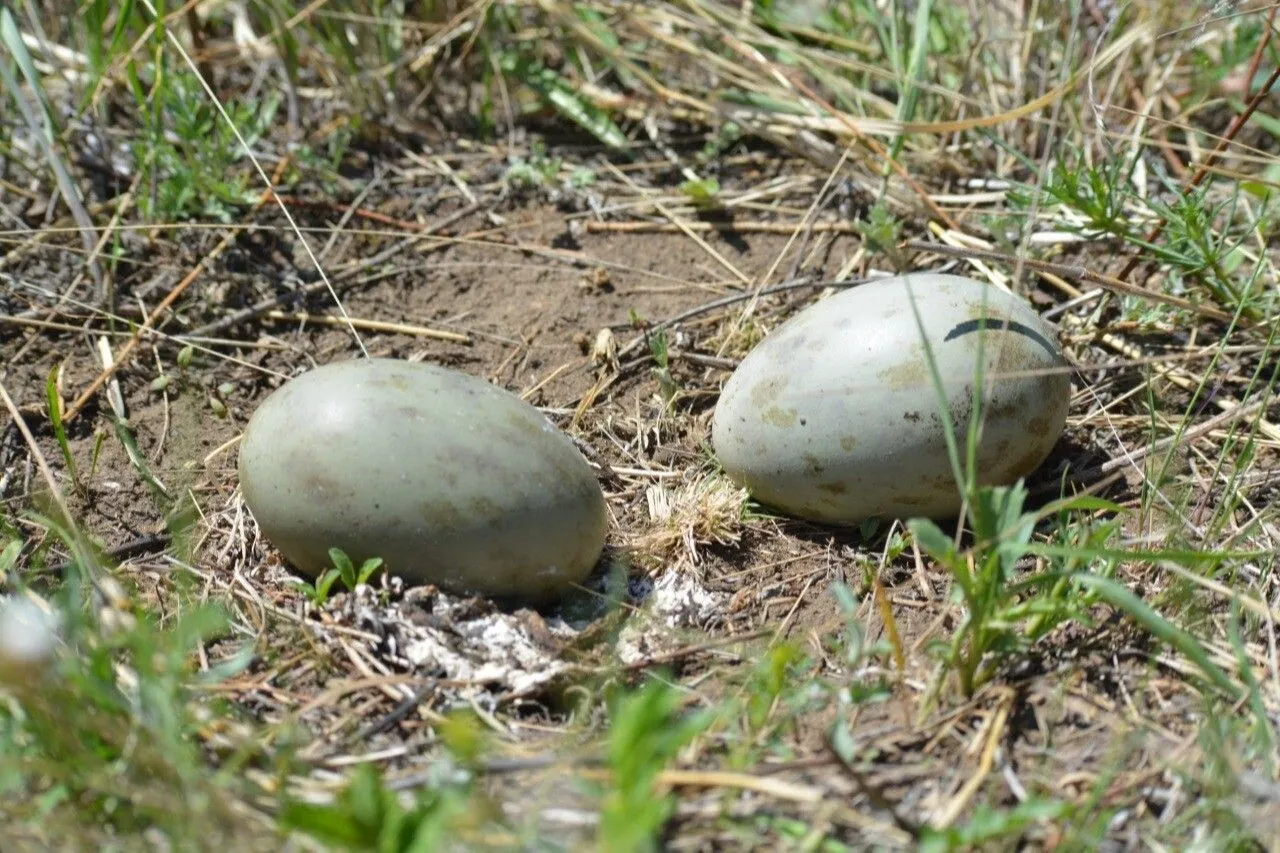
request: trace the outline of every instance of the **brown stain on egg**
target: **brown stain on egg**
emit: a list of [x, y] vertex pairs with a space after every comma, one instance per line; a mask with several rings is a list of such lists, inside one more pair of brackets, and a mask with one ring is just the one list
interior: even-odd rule
[[927, 380], [927, 366], [917, 348], [913, 348], [913, 354], [901, 363], [884, 369], [877, 374], [877, 378], [885, 385], [892, 390], [905, 390], [919, 387]]
[[990, 409], [990, 415], [994, 418], [1004, 420], [1011, 420], [1015, 418], [1019, 411], [1020, 407], [1017, 402], [1011, 400], [1002, 402], [993, 400]]
[[1027, 431], [1031, 434], [1041, 438], [1045, 438], [1049, 436], [1051, 430], [1051, 426], [1048, 418], [1044, 417], [1034, 417], [1028, 420], [1027, 427]]
[[848, 488], [846, 484], [838, 481], [834, 482], [821, 483], [817, 487], [818, 489], [832, 495], [841, 496], [847, 494]]
[[401, 375], [388, 375], [367, 380], [368, 384], [375, 387], [391, 388], [397, 391], [407, 393], [412, 390], [412, 384], [409, 379]]
[[465, 529], [463, 516], [455, 505], [447, 501], [442, 500], [423, 503], [420, 507], [420, 511], [423, 521], [430, 525], [432, 529], [443, 535], [453, 535], [461, 530]]
[[782, 428], [794, 426], [798, 418], [796, 410], [792, 409], [783, 409], [777, 406], [772, 406], [761, 412], [761, 419], [767, 423]]
[[857, 443], [857, 438], [854, 436], [842, 436], [839, 441], [842, 450], [846, 452], [852, 452]]
[[957, 487], [954, 477], [949, 474], [944, 475], [937, 475], [930, 481], [929, 485], [938, 493], [952, 493], [956, 491]]
[[785, 387], [786, 378], [782, 376], [772, 376], [762, 380], [754, 385], [750, 391], [750, 397], [753, 404], [758, 408], [763, 408], [775, 402]]

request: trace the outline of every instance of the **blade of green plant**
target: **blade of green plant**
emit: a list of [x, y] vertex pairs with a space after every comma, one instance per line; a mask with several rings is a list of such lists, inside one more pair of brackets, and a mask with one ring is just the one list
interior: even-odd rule
[[1220, 565], [1227, 562], [1255, 560], [1274, 556], [1268, 551], [1201, 551], [1174, 549], [1134, 550], [1119, 548], [1110, 548], [1065, 546], [1039, 542], [1029, 542], [1026, 546], [1027, 553], [1041, 556], [1056, 557], [1074, 557], [1094, 559], [1132, 560], [1152, 562], [1165, 560], [1183, 565]]
[[369, 558], [364, 561], [357, 572], [356, 580], [357, 584], [366, 584], [371, 576], [382, 566], [384, 562], [382, 558]]
[[[610, 52], [621, 54], [625, 49], [603, 16], [595, 9], [579, 2], [573, 6], [575, 15], [582, 23], [607, 49], [604, 53], [607, 57]], [[624, 87], [634, 90], [639, 89], [644, 85], [624, 64], [609, 63]]]
[[[906, 122], [914, 119], [920, 90], [918, 85], [922, 80], [925, 66], [929, 53], [930, 41], [929, 34], [933, 5], [932, 0], [920, 0], [917, 5], [913, 27], [911, 51], [906, 71], [906, 75], [898, 102], [896, 116], [897, 121]], [[889, 157], [895, 159], [899, 156], [905, 143], [905, 134], [896, 134], [891, 145]]]
[[918, 849], [922, 853], [942, 853], [946, 851], [973, 850], [1000, 839], [1014, 840], [1028, 827], [1039, 822], [1059, 819], [1070, 812], [1070, 806], [1062, 801], [1037, 799], [1029, 799], [1007, 810], [994, 808], [985, 804], [978, 805], [966, 823], [941, 830], [926, 826], [923, 830]]
[[329, 549], [328, 553], [332, 562], [338, 573], [348, 588], [354, 588], [355, 584], [356, 572], [354, 565], [348, 555], [339, 548], [334, 547]]
[[46, 397], [49, 409], [50, 420], [54, 431], [55, 437], [61, 451], [74, 487], [77, 491], [81, 491], [81, 485], [74, 459], [68, 441], [62, 415], [62, 399], [58, 389], [58, 379], [61, 369], [59, 365], [51, 370], [46, 383]]
[[158, 498], [162, 498], [165, 504], [172, 500], [172, 496], [167, 487], [151, 472], [150, 467], [138, 449], [135, 441], [127, 423], [122, 419], [113, 416], [111, 420], [118, 439], [124, 448], [131, 464], [140, 476]]
[[[91, 258], [95, 249], [94, 225], [81, 200], [80, 192], [54, 145], [55, 136], [51, 118], [39, 76], [11, 12], [7, 6], [0, 6], [0, 43], [14, 59], [40, 103], [39, 111], [31, 105], [7, 62], [0, 62], [0, 81], [9, 92], [33, 134], [37, 139], [60, 192], [79, 229], [81, 241]], [[90, 261], [89, 269], [96, 283], [101, 287], [102, 277], [100, 268], [96, 261]]]
[[1233, 599], [1228, 616], [1228, 639], [1236, 659], [1237, 670], [1246, 689], [1246, 703], [1253, 715], [1252, 729], [1265, 765], [1263, 772], [1270, 777], [1275, 773], [1273, 759], [1275, 738], [1265, 700], [1265, 693], [1254, 672], [1241, 630], [1242, 613], [1238, 599]]
[[[118, 54], [134, 12], [134, 0], [126, 0], [114, 4], [106, 0], [93, 0], [83, 8], [84, 37], [83, 42], [90, 73], [89, 83], [85, 88], [85, 97], [83, 102], [86, 108], [92, 100], [107, 70], [108, 62]], [[104, 38], [108, 21], [113, 12], [115, 21], [109, 36]]]
[[654, 680], [635, 691], [622, 695], [612, 704], [607, 758], [612, 778], [611, 787], [604, 796], [598, 832], [602, 849], [624, 851], [656, 850], [657, 835], [676, 807], [671, 794], [657, 796], [655, 780], [664, 767], [675, 758], [680, 749], [707, 726], [713, 720], [710, 711], [683, 717], [679, 713], [681, 694], [663, 682]]
[[18, 557], [22, 550], [24, 543], [22, 539], [14, 537], [0, 551], [0, 584], [9, 583], [8, 576], [16, 564]]
[[1095, 592], [1100, 598], [1128, 615], [1159, 640], [1171, 646], [1198, 666], [1211, 683], [1234, 701], [1240, 697], [1240, 689], [1210, 658], [1203, 646], [1191, 635], [1172, 624], [1126, 587], [1111, 579], [1088, 573], [1077, 573], [1072, 577], [1075, 582]]
[[629, 147], [628, 139], [606, 111], [578, 96], [573, 87], [552, 69], [513, 51], [508, 51], [502, 55], [501, 66], [504, 72], [528, 86], [546, 103], [567, 119], [577, 124], [603, 144], [620, 152], [626, 152]]
[[934, 389], [949, 459], [956, 484], [967, 498], [970, 492], [968, 486], [969, 478], [962, 464], [959, 448], [955, 433], [955, 427], [945, 389], [933, 350], [916, 301], [914, 290], [908, 283], [907, 291], [909, 304], [929, 370], [931, 383]]
[[[7, 6], [0, 7], [0, 43], [8, 50], [26, 81], [39, 106], [40, 123], [32, 130], [42, 130], [44, 138], [52, 140], [56, 135], [53, 114], [39, 74], [22, 38], [12, 12]], [[17, 99], [17, 89], [11, 86], [11, 92]]]

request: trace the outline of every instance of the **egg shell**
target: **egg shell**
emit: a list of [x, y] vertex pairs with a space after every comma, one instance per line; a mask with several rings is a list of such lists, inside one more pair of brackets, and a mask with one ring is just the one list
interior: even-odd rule
[[[748, 354], [725, 385], [714, 414], [712, 443], [726, 473], [762, 503], [799, 517], [841, 525], [872, 517], [953, 517], [963, 504], [949, 458], [939, 400], [920, 333], [921, 324], [935, 361], [962, 456], [974, 402], [975, 375], [981, 338], [987, 400], [977, 458], [979, 484], [1009, 484], [1031, 472], [1046, 458], [1064, 428], [1071, 386], [1053, 330], [1025, 302], [1000, 288], [954, 275], [916, 273], [857, 286], [816, 303], [784, 323]], [[914, 297], [920, 326], [910, 304]]]
[[531, 405], [483, 380], [438, 366], [387, 359], [359, 359], [316, 368], [289, 381], [267, 398], [252, 416], [241, 443], [239, 469], [243, 496], [262, 532], [301, 573], [314, 577], [332, 565], [328, 549], [339, 547], [359, 566], [366, 558], [381, 557], [388, 571], [411, 583], [430, 583], [450, 592], [545, 600], [584, 580], [600, 557], [608, 526], [604, 498], [593, 471], [570, 440]]

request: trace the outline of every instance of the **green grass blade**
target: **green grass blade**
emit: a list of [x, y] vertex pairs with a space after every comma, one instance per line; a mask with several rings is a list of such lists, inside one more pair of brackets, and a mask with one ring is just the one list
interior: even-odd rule
[[49, 409], [49, 414], [56, 440], [61, 451], [74, 487], [78, 491], [82, 490], [75, 462], [68, 441], [62, 415], [62, 400], [58, 388], [58, 376], [60, 372], [60, 367], [55, 367], [49, 374], [46, 384], [46, 397]]
[[581, 98], [570, 84], [554, 71], [511, 50], [503, 55], [501, 63], [503, 71], [531, 88], [546, 103], [563, 116], [581, 127], [603, 144], [618, 151], [626, 151], [629, 147], [629, 141], [624, 133], [617, 126], [606, 111]]
[[1175, 649], [1198, 666], [1211, 683], [1234, 701], [1240, 697], [1241, 690], [1210, 658], [1203, 646], [1191, 635], [1169, 622], [1126, 587], [1114, 580], [1087, 573], [1079, 573], [1073, 576], [1074, 581], [1096, 593], [1104, 601], [1127, 614], [1156, 638]]
[[[896, 119], [903, 122], [911, 121], [914, 117], [920, 91], [919, 87], [929, 52], [929, 34], [933, 3], [929, 0], [921, 0], [918, 5], [913, 25], [912, 43], [904, 86], [898, 104]], [[889, 154], [890, 158], [896, 159], [900, 154], [905, 141], [905, 134], [899, 134], [894, 137]]]
[[[29, 101], [8, 63], [0, 60], [0, 83], [7, 89], [33, 134], [37, 137], [49, 168], [53, 175], [58, 188], [80, 231], [81, 242], [92, 257], [95, 244], [94, 225], [81, 200], [80, 192], [55, 146], [55, 132], [52, 117], [39, 75], [11, 12], [7, 6], [0, 6], [0, 44], [15, 61], [39, 103], [38, 108]], [[100, 286], [102, 282], [100, 268], [96, 262], [90, 261], [89, 268], [95, 280]]]

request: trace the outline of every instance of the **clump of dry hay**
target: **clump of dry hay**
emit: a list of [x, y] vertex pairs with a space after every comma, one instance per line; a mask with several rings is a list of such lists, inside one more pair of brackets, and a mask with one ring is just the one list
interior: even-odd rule
[[665, 568], [686, 569], [696, 567], [701, 561], [698, 548], [712, 545], [727, 546], [736, 545], [740, 540], [748, 494], [721, 475], [704, 473], [673, 488], [660, 483], [649, 486], [645, 493], [650, 525], [632, 538], [630, 544], [637, 553], [645, 555], [645, 563], [651, 572], [656, 573]]

